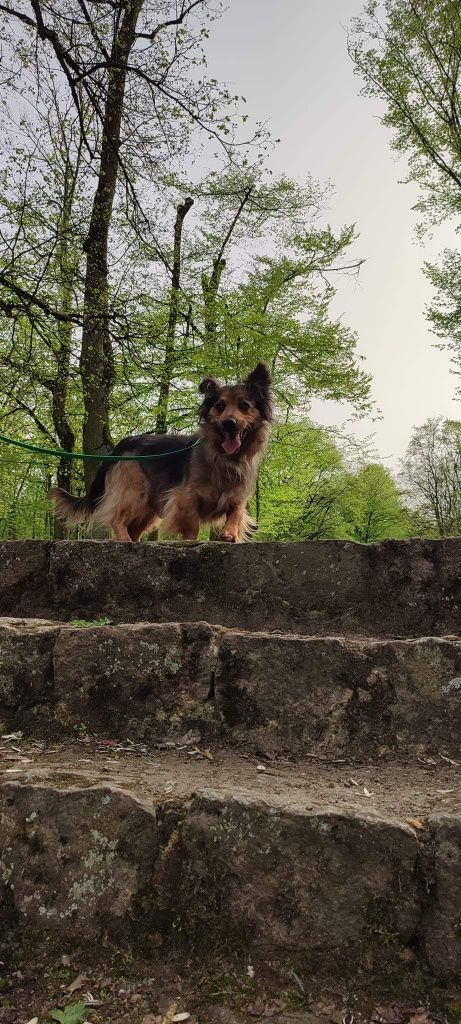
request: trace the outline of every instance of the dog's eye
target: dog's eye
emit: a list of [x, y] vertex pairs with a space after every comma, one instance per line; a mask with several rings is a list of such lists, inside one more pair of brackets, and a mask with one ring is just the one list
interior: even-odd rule
[[218, 413], [221, 413], [225, 408], [225, 403], [223, 400], [219, 400], [216, 404], [215, 402], [215, 408]]
[[246, 400], [242, 400], [239, 404], [240, 408], [243, 412], [247, 412], [251, 409], [251, 404], [247, 401]]

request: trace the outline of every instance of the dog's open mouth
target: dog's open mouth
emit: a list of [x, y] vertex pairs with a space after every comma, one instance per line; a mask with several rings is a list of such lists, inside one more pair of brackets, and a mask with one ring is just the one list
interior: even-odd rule
[[225, 452], [229, 455], [233, 455], [237, 453], [240, 449], [242, 440], [240, 432], [235, 435], [226, 434], [221, 446]]

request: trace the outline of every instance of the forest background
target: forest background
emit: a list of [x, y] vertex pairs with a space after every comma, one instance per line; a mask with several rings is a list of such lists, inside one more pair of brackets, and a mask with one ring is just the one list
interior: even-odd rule
[[[375, 456], [373, 439], [356, 438], [355, 423], [380, 417], [358, 336], [334, 310], [338, 280], [359, 280], [365, 257], [360, 252], [360, 219], [335, 230], [328, 224], [335, 199], [332, 185], [273, 172], [270, 123], [256, 123], [243, 98], [208, 72], [207, 55], [215, 25], [227, 13], [216, 0], [55, 0], [0, 3], [0, 140], [0, 433], [41, 446], [103, 455], [124, 434], [189, 430], [196, 422], [198, 382], [210, 373], [225, 381], [240, 379], [261, 358], [270, 365], [278, 415], [254, 500], [260, 539], [350, 538], [362, 542], [413, 536], [444, 536], [461, 533], [461, 422], [441, 415], [415, 426], [405, 456], [392, 471]], [[453, 0], [374, 0], [348, 25], [343, 37], [363, 95], [377, 101], [393, 150], [405, 159], [409, 180], [418, 188], [417, 231], [422, 247], [434, 228], [447, 221], [458, 230], [461, 205], [461, 10]], [[52, 520], [46, 494], [52, 481], [80, 494], [90, 483], [95, 464], [36, 455], [0, 444], [0, 537], [60, 537], [62, 528]], [[448, 351], [455, 376], [459, 369], [461, 334], [461, 257], [454, 246], [423, 265], [434, 297], [426, 313], [436, 344]], [[317, 401], [340, 403], [347, 411], [347, 427], [318, 426], [309, 415]]]

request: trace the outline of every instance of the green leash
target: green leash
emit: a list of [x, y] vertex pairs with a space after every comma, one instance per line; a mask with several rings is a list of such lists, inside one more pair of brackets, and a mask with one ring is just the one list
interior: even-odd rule
[[88, 454], [77, 452], [70, 452], [60, 449], [52, 449], [33, 445], [26, 442], [17, 441], [0, 434], [0, 442], [36, 453], [62, 458], [62, 457], [73, 460], [117, 461], [137, 461], [148, 460], [167, 457], [174, 454], [178, 454], [196, 447], [203, 443], [200, 437], [190, 445], [177, 450], [149, 455], [121, 455], [117, 456], [113, 455], [106, 455]]

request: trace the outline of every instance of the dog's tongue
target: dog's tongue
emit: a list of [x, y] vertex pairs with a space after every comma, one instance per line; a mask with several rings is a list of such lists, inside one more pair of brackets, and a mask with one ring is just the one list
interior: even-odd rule
[[222, 443], [222, 447], [227, 454], [232, 455], [236, 453], [239, 449], [241, 445], [239, 435], [233, 437], [226, 437], [226, 440]]

